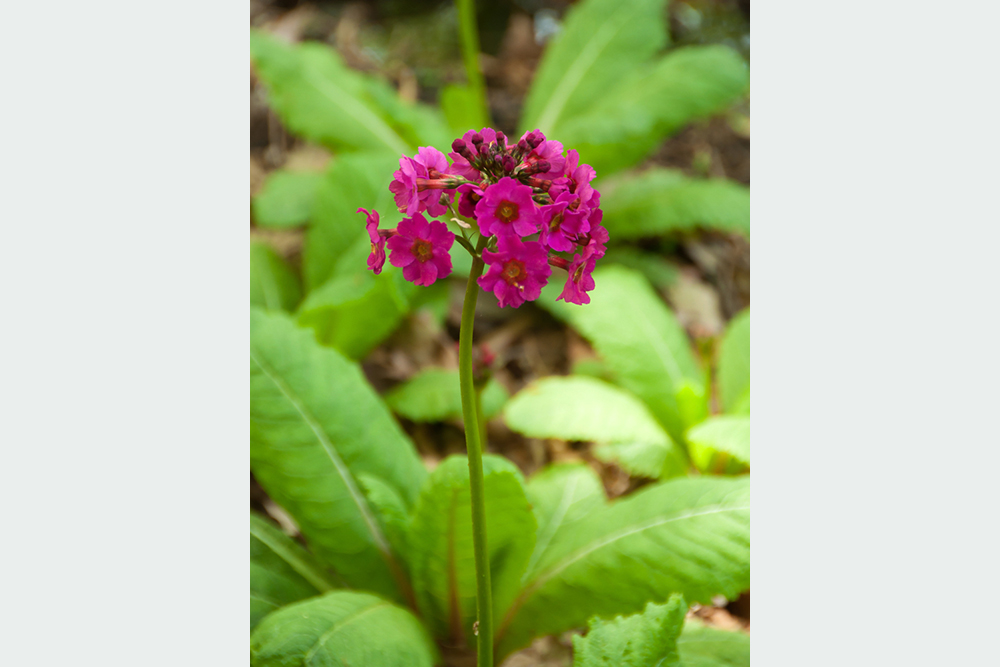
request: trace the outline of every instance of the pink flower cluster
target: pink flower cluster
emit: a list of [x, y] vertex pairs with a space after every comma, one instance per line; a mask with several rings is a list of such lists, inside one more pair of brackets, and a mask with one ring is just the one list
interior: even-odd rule
[[601, 224], [600, 193], [590, 185], [596, 174], [591, 165], [581, 164], [575, 149], [563, 156], [563, 146], [534, 129], [511, 146], [503, 133], [486, 127], [478, 133], [472, 130], [453, 142], [449, 157], [432, 147], [421, 147], [414, 158], [403, 156], [389, 188], [401, 213], [408, 215], [395, 230], [378, 230], [378, 212], [365, 212], [372, 249], [367, 266], [379, 274], [386, 260], [385, 247], [390, 248], [389, 263], [402, 268], [404, 277], [418, 285], [429, 285], [452, 271], [449, 250], [456, 238], [442, 222], [425, 220], [424, 211], [434, 218], [450, 212], [476, 222], [480, 235], [488, 240], [480, 255], [489, 268], [478, 282], [483, 289], [493, 292], [502, 306], [519, 307], [523, 302], [537, 299], [552, 273], [552, 266], [567, 270], [567, 280], [559, 298], [574, 304], [589, 304], [595, 264], [605, 253], [609, 234]]

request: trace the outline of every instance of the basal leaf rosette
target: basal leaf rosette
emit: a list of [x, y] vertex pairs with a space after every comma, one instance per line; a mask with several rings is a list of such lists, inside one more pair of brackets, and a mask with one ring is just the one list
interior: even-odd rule
[[[470, 130], [452, 143], [452, 152], [447, 155], [432, 147], [420, 147], [415, 157], [402, 156], [389, 188], [399, 211], [408, 216], [394, 229], [380, 231], [378, 213], [359, 209], [365, 216], [372, 247], [367, 266], [377, 274], [383, 268], [388, 247], [390, 264], [403, 268], [404, 277], [417, 285], [428, 286], [452, 273], [449, 249], [456, 240], [489, 268], [478, 280], [479, 286], [497, 296], [500, 307], [518, 307], [526, 301], [536, 300], [551, 276], [553, 266], [566, 272], [566, 285], [558, 298], [574, 304], [588, 304], [595, 285], [592, 275], [598, 261], [605, 255], [609, 232], [601, 225], [600, 193], [590, 185], [597, 173], [589, 164], [581, 164], [576, 150], [564, 152], [563, 144], [547, 138], [538, 130], [527, 132], [512, 146], [503, 133], [488, 127], [478, 132]], [[446, 223], [426, 219], [446, 216], [462, 229], [460, 237], [448, 230]]]

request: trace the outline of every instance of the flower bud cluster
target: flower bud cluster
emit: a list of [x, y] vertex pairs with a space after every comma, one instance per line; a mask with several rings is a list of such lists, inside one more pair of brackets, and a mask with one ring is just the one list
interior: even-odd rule
[[604, 256], [609, 234], [601, 224], [600, 193], [590, 185], [596, 174], [591, 165], [581, 164], [575, 149], [563, 154], [563, 145], [534, 129], [511, 146], [503, 133], [486, 127], [479, 132], [471, 131], [453, 142], [449, 157], [431, 147], [420, 147], [415, 158], [403, 156], [389, 188], [401, 213], [408, 215], [395, 230], [378, 230], [378, 213], [365, 211], [372, 250], [367, 265], [378, 274], [386, 261], [385, 248], [390, 248], [389, 263], [402, 268], [404, 277], [419, 285], [429, 285], [451, 273], [450, 248], [456, 238], [441, 221], [428, 222], [422, 213], [438, 218], [457, 205], [458, 214], [474, 222], [485, 241], [480, 257], [489, 268], [478, 282], [483, 289], [493, 292], [502, 306], [518, 307], [526, 301], [537, 299], [552, 273], [553, 266], [567, 271], [567, 280], [559, 299], [578, 304], [589, 304], [596, 261]]

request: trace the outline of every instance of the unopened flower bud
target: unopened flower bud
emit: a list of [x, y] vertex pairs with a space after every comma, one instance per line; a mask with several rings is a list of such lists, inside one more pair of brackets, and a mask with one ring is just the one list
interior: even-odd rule
[[452, 150], [462, 157], [471, 162], [473, 157], [469, 148], [465, 141], [460, 138], [454, 141], [452, 145]]
[[541, 143], [545, 141], [545, 137], [540, 131], [536, 129], [527, 135], [526, 139], [530, 147], [533, 149], [537, 148]]
[[476, 133], [472, 135], [471, 140], [472, 144], [476, 147], [478, 151], [484, 140], [481, 134]]
[[497, 131], [496, 138], [497, 144], [501, 152], [506, 152], [507, 148], [507, 138], [503, 132]]

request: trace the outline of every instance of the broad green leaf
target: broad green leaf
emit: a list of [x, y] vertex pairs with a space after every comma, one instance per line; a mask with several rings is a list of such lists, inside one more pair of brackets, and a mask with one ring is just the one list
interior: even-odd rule
[[679, 274], [678, 269], [659, 253], [643, 251], [632, 247], [623, 246], [610, 249], [603, 259], [601, 264], [618, 264], [640, 271], [655, 288], [662, 290], [675, 284]]
[[440, 105], [443, 113], [453, 133], [459, 137], [471, 129], [479, 130], [490, 125], [489, 119], [485, 117], [476, 92], [467, 86], [463, 85], [446, 85], [440, 93]]
[[269, 103], [292, 132], [328, 147], [336, 152], [372, 150], [397, 154], [414, 152], [417, 146], [440, 143], [445, 133], [443, 121], [433, 110], [404, 104], [386, 83], [347, 68], [337, 53], [327, 46], [312, 42], [295, 45], [286, 44], [260, 31], [250, 30], [250, 50], [256, 73], [267, 86]]
[[561, 287], [557, 281], [552, 281], [537, 302], [568, 323], [591, 342], [596, 350], [616, 375], [618, 384], [642, 399], [676, 442], [682, 440], [685, 427], [675, 394], [686, 384], [700, 386], [703, 382], [702, 375], [691, 351], [687, 336], [675, 317], [641, 274], [625, 267], [612, 265], [600, 268], [593, 273], [597, 288], [591, 292], [591, 303], [583, 307], [554, 300]]
[[334, 350], [319, 345], [310, 330], [298, 328], [289, 317], [251, 309], [251, 469], [267, 493], [295, 519], [315, 554], [338, 573], [349, 586], [371, 590], [398, 600], [407, 588], [401, 568], [382, 527], [383, 520], [358, 483], [362, 474], [381, 480], [398, 494], [408, 508], [413, 506], [426, 472], [413, 446], [364, 377], [359, 367]]
[[251, 512], [250, 517], [250, 625], [251, 631], [266, 614], [291, 603], [332, 590], [335, 586], [318, 561], [297, 543], [266, 519]]
[[607, 463], [614, 463], [631, 475], [639, 477], [667, 479], [687, 474], [688, 465], [684, 455], [676, 445], [665, 446], [658, 443], [634, 442], [621, 442], [603, 443], [596, 446], [593, 451], [594, 457]]
[[595, 472], [586, 464], [567, 463], [552, 465], [533, 475], [526, 485], [526, 492], [538, 525], [535, 547], [525, 573], [525, 579], [532, 577], [537, 563], [545, 556], [552, 545], [558, 543], [562, 535], [580, 521], [585, 521], [591, 513], [604, 505], [606, 501], [603, 485]]
[[624, 240], [692, 230], [696, 228], [709, 228], [741, 233], [748, 236], [750, 225], [750, 188], [736, 182], [719, 179], [705, 180], [689, 178], [674, 170], [655, 168], [639, 174], [622, 176], [602, 186], [603, 221], [613, 239]]
[[[439, 368], [427, 368], [384, 395], [386, 402], [394, 412], [415, 422], [436, 422], [451, 419], [462, 419], [462, 406], [458, 371]], [[505, 388], [495, 380], [490, 380], [482, 390], [482, 401], [484, 417], [489, 420], [498, 413], [508, 399], [508, 394]]]
[[562, 30], [547, 48], [536, 74], [526, 101], [520, 127], [522, 131], [538, 128], [555, 138], [561, 140], [556, 130], [567, 119], [582, 113], [608, 93], [625, 73], [648, 60], [667, 43], [665, 0], [636, 0], [626, 3], [615, 0], [582, 0], [569, 10]]
[[749, 478], [705, 477], [678, 479], [649, 486], [594, 513], [561, 536], [541, 560], [497, 629], [498, 655], [503, 656], [526, 645], [534, 637], [557, 633], [579, 626], [595, 615], [604, 617], [637, 612], [649, 601], [660, 603], [677, 591], [690, 601], [707, 603], [715, 594], [732, 598], [750, 587], [749, 514]]
[[[402, 217], [397, 211], [388, 188], [394, 170], [398, 169], [399, 155], [381, 153], [339, 155], [326, 171], [316, 191], [312, 214], [312, 220], [306, 236], [303, 254], [303, 273], [307, 290], [312, 290], [324, 284], [336, 272], [338, 261], [353, 244], [368, 238], [365, 228], [366, 217], [357, 209], [376, 210], [380, 213], [380, 228], [387, 229], [394, 227]], [[363, 256], [358, 270], [367, 269]], [[370, 252], [370, 242], [364, 245]]]
[[717, 372], [719, 395], [724, 410], [728, 412], [741, 412], [749, 414], [750, 369], [750, 312], [748, 308], [739, 314], [730, 322], [720, 346]]
[[574, 667], [676, 667], [681, 665], [677, 647], [677, 640], [683, 628], [687, 607], [682, 596], [674, 594], [665, 605], [649, 603], [643, 613], [625, 617], [619, 616], [609, 622], [596, 618], [591, 620], [586, 636], [573, 636]]
[[252, 210], [255, 223], [260, 227], [273, 228], [285, 228], [305, 225], [310, 219], [316, 192], [323, 179], [323, 174], [319, 172], [295, 172], [282, 169], [274, 172], [269, 175], [261, 192], [252, 199]]
[[267, 616], [250, 636], [250, 658], [252, 667], [343, 667], [347, 665], [361, 667], [432, 667], [439, 663], [437, 650], [421, 623], [408, 611], [374, 595], [350, 591], [334, 591], [322, 596], [288, 606]]
[[301, 290], [298, 279], [292, 270], [269, 244], [251, 240], [250, 245], [250, 304], [269, 310], [293, 310], [301, 299]]
[[369, 504], [374, 507], [382, 529], [395, 553], [403, 556], [398, 562], [405, 568], [407, 564], [405, 559], [408, 546], [407, 542], [410, 522], [410, 507], [394, 488], [386, 483], [380, 478], [362, 473], [358, 475], [358, 482]]
[[685, 456], [642, 402], [630, 393], [600, 380], [585, 376], [546, 377], [527, 386], [508, 402], [504, 412], [507, 425], [513, 430], [530, 437], [614, 443], [633, 443], [645, 453], [639, 466], [631, 467], [632, 458], [615, 456], [616, 448], [607, 449], [608, 457], [620, 462], [627, 471], [650, 477], [673, 476], [685, 471]]
[[677, 641], [677, 646], [683, 667], [750, 667], [750, 636], [741, 632], [725, 631], [705, 626], [695, 619], [688, 619], [683, 631]]
[[370, 243], [366, 236], [357, 239], [350, 249], [344, 253], [336, 271], [324, 285], [311, 292], [299, 308], [298, 323], [315, 331], [317, 339], [323, 344], [334, 347], [353, 359], [362, 359], [383, 340], [393, 333], [410, 309], [409, 300], [417, 288], [403, 278], [400, 269], [386, 265], [379, 276], [367, 269], [366, 258], [370, 250]]
[[[409, 545], [410, 565], [420, 611], [433, 635], [456, 643], [475, 644], [472, 626], [476, 618], [476, 590], [468, 462], [464, 456], [450, 456], [432, 472], [422, 492], [413, 514]], [[501, 617], [518, 591], [520, 581], [535, 542], [536, 523], [526, 498], [521, 474], [514, 465], [502, 457], [487, 455], [483, 458], [485, 499], [487, 508], [487, 530], [495, 617]]]
[[568, 147], [578, 148], [582, 161], [592, 164], [600, 175], [606, 175], [638, 163], [657, 148], [665, 138], [693, 120], [721, 112], [745, 94], [749, 79], [747, 66], [736, 52], [723, 45], [688, 47], [674, 50], [654, 64], [636, 68], [585, 112], [559, 125], [559, 139]]
[[699, 468], [703, 470], [709, 469], [710, 461], [716, 452], [722, 452], [748, 465], [750, 461], [750, 417], [741, 415], [725, 415], [712, 417], [689, 430], [687, 438], [691, 446], [692, 458], [696, 460], [696, 464], [703, 460]]

